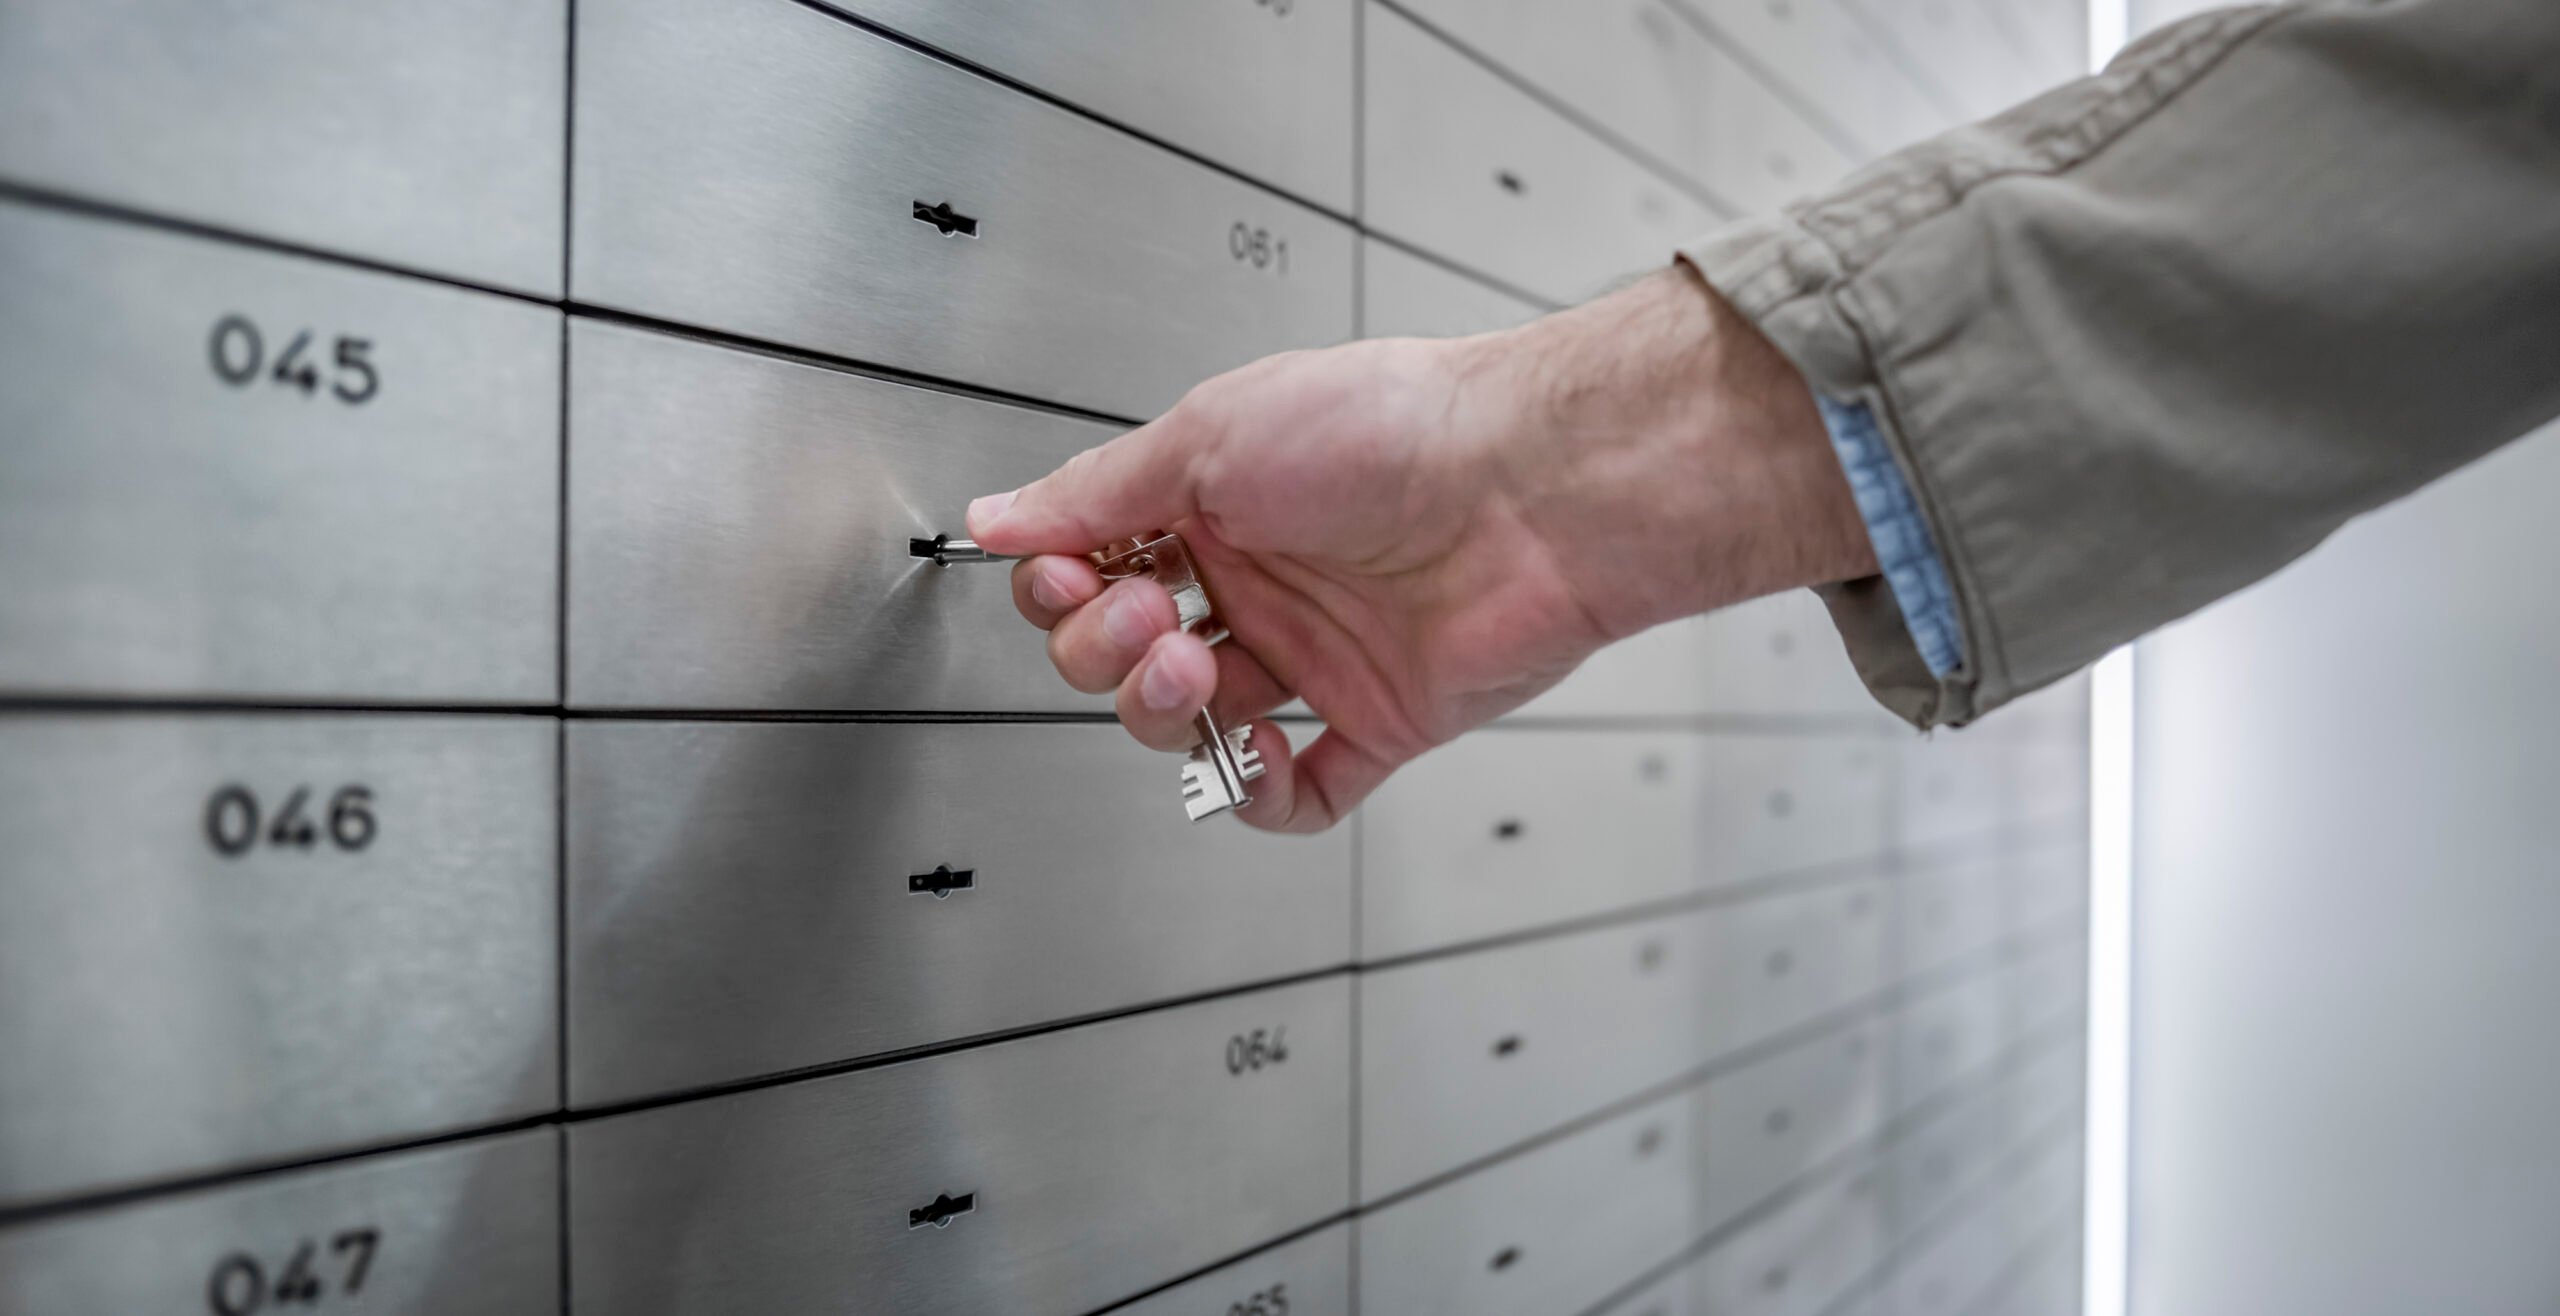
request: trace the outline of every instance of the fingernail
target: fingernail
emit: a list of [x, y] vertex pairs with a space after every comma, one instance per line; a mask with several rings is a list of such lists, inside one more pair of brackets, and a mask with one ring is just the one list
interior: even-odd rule
[[1125, 588], [1114, 592], [1104, 614], [1102, 628], [1110, 641], [1123, 650], [1143, 649], [1154, 638], [1144, 601], [1135, 591]]
[[982, 534], [1000, 518], [1014, 501], [1018, 490], [984, 496], [974, 499], [968, 507], [965, 518], [969, 529], [975, 534]]
[[1141, 675], [1140, 694], [1143, 702], [1151, 709], [1158, 711], [1170, 711], [1199, 701], [1170, 670], [1171, 664], [1161, 659], [1150, 661]]
[[1051, 574], [1045, 570], [1035, 570], [1030, 585], [1030, 592], [1035, 603], [1053, 612], [1067, 612], [1071, 606], [1063, 591], [1054, 581]]

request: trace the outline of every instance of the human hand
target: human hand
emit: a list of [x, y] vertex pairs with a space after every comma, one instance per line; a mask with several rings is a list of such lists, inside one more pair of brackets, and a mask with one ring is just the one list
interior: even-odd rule
[[[1600, 646], [1660, 622], [1784, 588], [1873, 573], [1872, 551], [1807, 389], [1793, 367], [1683, 265], [1593, 303], [1502, 333], [1455, 340], [1379, 340], [1271, 357], [1201, 384], [1158, 420], [1081, 454], [1043, 480], [969, 508], [971, 536], [989, 551], [1013, 555], [1016, 606], [1048, 635], [1051, 660], [1070, 685], [1092, 693], [1116, 688], [1119, 718], [1143, 744], [1175, 752], [1193, 744], [1192, 715], [1205, 703], [1230, 727], [1302, 697], [1328, 729], [1298, 753], [1268, 720], [1253, 731], [1267, 769], [1241, 819], [1269, 830], [1318, 831], [1338, 821], [1400, 764], [1546, 690]], [[1105, 582], [1081, 553], [1162, 528], [1183, 535], [1231, 640], [1214, 648], [1176, 628], [1171, 597], [1144, 577]]]

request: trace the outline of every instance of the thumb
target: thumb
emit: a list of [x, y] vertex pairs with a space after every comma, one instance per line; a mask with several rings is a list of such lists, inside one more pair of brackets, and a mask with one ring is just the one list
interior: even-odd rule
[[1172, 525], [1196, 511], [1195, 465], [1205, 450], [1207, 435], [1180, 405], [1156, 420], [1075, 456], [1049, 475], [1010, 493], [977, 498], [969, 507], [966, 520], [971, 537], [991, 552], [1012, 556], [1089, 552], [1117, 539], [1137, 536]]

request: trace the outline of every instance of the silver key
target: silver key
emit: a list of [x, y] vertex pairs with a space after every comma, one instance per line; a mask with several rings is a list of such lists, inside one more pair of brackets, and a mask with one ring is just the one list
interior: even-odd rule
[[[1246, 786], [1266, 772], [1258, 750], [1251, 748], [1251, 723], [1225, 730], [1204, 706], [1193, 721], [1200, 742], [1191, 749], [1181, 769], [1182, 798], [1187, 815], [1194, 822], [1252, 802]], [[1106, 580], [1150, 575], [1175, 601], [1179, 629], [1199, 634], [1212, 647], [1228, 639], [1229, 631], [1215, 623], [1212, 605], [1185, 545], [1176, 533], [1159, 532], [1148, 537], [1118, 541], [1089, 556]], [[1006, 556], [988, 552], [970, 540], [942, 536], [909, 539], [909, 556], [945, 565], [1010, 561]]]
[[[1182, 796], [1187, 816], [1194, 822], [1252, 802], [1246, 785], [1265, 774], [1259, 752], [1250, 746], [1251, 724], [1224, 730], [1205, 706], [1193, 719], [1199, 742], [1190, 751], [1180, 773]], [[1107, 580], [1149, 573], [1175, 601], [1179, 628], [1198, 634], [1212, 647], [1228, 638], [1229, 632], [1215, 622], [1212, 606], [1191, 558], [1179, 535], [1164, 531], [1144, 539], [1118, 541], [1093, 556], [1098, 569]]]

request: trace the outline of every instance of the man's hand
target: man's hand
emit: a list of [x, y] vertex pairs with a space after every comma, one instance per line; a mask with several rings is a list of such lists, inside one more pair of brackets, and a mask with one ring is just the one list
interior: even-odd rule
[[[1272, 357], [1203, 383], [1160, 419], [1080, 455], [1025, 489], [980, 499], [968, 510], [971, 535], [992, 552], [1030, 556], [1013, 569], [1017, 607], [1049, 636], [1051, 660], [1074, 688], [1117, 691], [1117, 714], [1140, 742], [1178, 752], [1193, 743], [1192, 715], [1206, 703], [1230, 726], [1302, 697], [1328, 730], [1297, 754], [1267, 721], [1253, 733], [1268, 769], [1242, 819], [1265, 828], [1309, 832], [1333, 825], [1402, 763], [1546, 690], [1600, 646], [1661, 622], [1785, 588], [1873, 573], [1872, 551], [1809, 394], [1792, 366], [1682, 265], [1609, 297], [1505, 333], [1455, 340], [1382, 340]], [[1214, 649], [1176, 626], [1171, 598], [1145, 578], [1105, 583], [1081, 553], [1162, 528], [1184, 536], [1231, 640]]]

